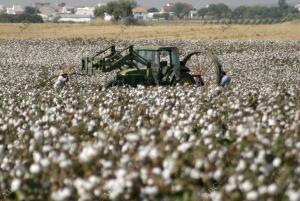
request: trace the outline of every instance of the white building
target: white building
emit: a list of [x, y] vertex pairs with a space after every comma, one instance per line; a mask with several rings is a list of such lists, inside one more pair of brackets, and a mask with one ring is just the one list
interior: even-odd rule
[[44, 4], [46, 5], [41, 5], [39, 8], [40, 13], [37, 15], [41, 16], [44, 22], [50, 21], [54, 21], [57, 17], [58, 12], [57, 12], [56, 8], [52, 6], [49, 4]]
[[0, 13], [5, 12], [5, 7], [2, 5], [0, 5]]
[[138, 20], [147, 20], [147, 15], [148, 13], [146, 8], [140, 7], [135, 7], [137, 8], [133, 8], [132, 11], [134, 18]]
[[7, 8], [6, 11], [7, 14], [14, 15], [23, 14], [24, 12], [24, 8], [22, 6], [18, 5], [13, 5], [13, 7], [11, 8]]
[[71, 7], [62, 6], [64, 7], [58, 6], [57, 9], [59, 13], [66, 14], [73, 14], [75, 12], [75, 8]]
[[80, 8], [77, 8], [75, 14], [78, 15], [87, 15], [93, 17], [94, 17], [94, 13], [95, 9], [94, 7], [84, 7]]
[[196, 19], [198, 17], [197, 12], [196, 10], [191, 10], [190, 12], [189, 10], [189, 14], [188, 18], [191, 19]]
[[73, 23], [88, 23], [92, 21], [94, 19], [91, 16], [87, 15], [83, 15], [67, 14], [61, 14], [59, 20], [58, 18], [58, 22]]
[[112, 21], [114, 17], [113, 16], [108, 14], [108, 13], [105, 12], [104, 15], [104, 21]]
[[300, 3], [295, 6], [295, 9], [296, 7], [299, 11], [300, 13]]

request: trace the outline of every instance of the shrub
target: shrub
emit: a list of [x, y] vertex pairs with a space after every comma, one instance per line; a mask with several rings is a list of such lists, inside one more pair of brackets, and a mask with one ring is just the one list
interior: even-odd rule
[[29, 15], [27, 14], [15, 15], [1, 14], [0, 17], [0, 22], [3, 23], [43, 23], [43, 19], [38, 15]]

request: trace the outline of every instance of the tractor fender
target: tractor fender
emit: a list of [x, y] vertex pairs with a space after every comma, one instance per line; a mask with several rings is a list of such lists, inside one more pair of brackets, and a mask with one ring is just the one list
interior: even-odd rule
[[185, 66], [181, 66], [181, 72], [190, 72], [190, 69], [189, 68]]

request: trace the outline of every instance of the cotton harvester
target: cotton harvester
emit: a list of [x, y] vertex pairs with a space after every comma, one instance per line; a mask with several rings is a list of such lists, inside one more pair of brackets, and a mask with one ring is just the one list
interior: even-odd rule
[[[174, 85], [178, 84], [182, 85], [191, 84], [195, 84], [202, 86], [213, 79], [213, 82], [220, 85], [222, 77], [226, 74], [222, 68], [221, 64], [216, 56], [209, 52], [193, 52], [184, 57], [184, 59], [180, 61], [179, 55], [179, 51], [177, 47], [156, 46], [148, 46], [135, 48], [131, 46], [118, 51], [116, 50], [115, 46], [112, 46], [100, 52], [91, 57], [86, 57], [82, 58], [81, 72], [85, 74], [90, 75], [100, 72], [109, 72], [117, 70], [116, 79], [109, 83], [109, 86], [122, 85], [128, 85], [132, 86], [143, 85], [149, 86], [150, 85]], [[200, 56], [201, 60], [196, 69], [198, 75], [194, 75], [192, 74], [188, 64], [190, 62], [193, 67], [197, 62], [191, 58], [195, 55]], [[206, 74], [209, 72], [214, 72], [209, 75]]]

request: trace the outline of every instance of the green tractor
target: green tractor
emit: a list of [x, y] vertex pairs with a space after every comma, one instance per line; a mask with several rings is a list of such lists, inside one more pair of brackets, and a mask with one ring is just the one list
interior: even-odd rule
[[[177, 47], [155, 46], [136, 47], [130, 46], [119, 51], [116, 50], [115, 46], [112, 46], [100, 52], [91, 57], [86, 57], [82, 58], [82, 65], [81, 70], [84, 74], [91, 75], [100, 72], [110, 72], [116, 70], [118, 70], [116, 78], [107, 85], [110, 86], [129, 85], [131, 86], [144, 85], [148, 86], [153, 85], [172, 85], [181, 84], [179, 85], [195, 84], [202, 86], [207, 83], [212, 81], [220, 86], [222, 76], [226, 74], [223, 70], [221, 64], [215, 55], [209, 52], [193, 52], [189, 54], [180, 61], [179, 55], [179, 51]], [[190, 61], [192, 67], [196, 67], [197, 75], [193, 75], [188, 65], [189, 61]], [[201, 59], [197, 61], [191, 58], [195, 55], [200, 55]], [[206, 72], [210, 72], [209, 76]]]

